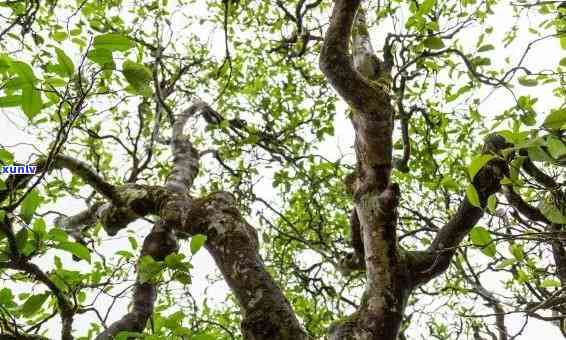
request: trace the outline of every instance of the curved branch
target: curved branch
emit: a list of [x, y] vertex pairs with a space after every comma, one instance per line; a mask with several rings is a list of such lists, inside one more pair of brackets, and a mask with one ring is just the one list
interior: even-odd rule
[[[495, 158], [490, 161], [477, 173], [472, 182], [478, 194], [481, 208], [474, 206], [465, 196], [456, 213], [450, 219], [438, 232], [430, 247], [424, 252], [412, 252], [411, 271], [413, 278], [413, 285], [417, 286], [424, 283], [441, 274], [447, 269], [459, 245], [483, 215], [483, 209], [486, 205], [489, 196], [499, 191], [501, 187], [500, 181], [508, 174], [508, 167], [506, 161]], [[484, 148], [484, 152], [496, 152], [506, 146], [505, 138], [497, 135], [490, 135], [486, 141]]]
[[[134, 289], [131, 310], [101, 333], [94, 339], [99, 340], [109, 340], [113, 339], [115, 335], [122, 331], [137, 332], [142, 332], [154, 310], [154, 306], [157, 296], [157, 283], [152, 281], [143, 282], [138, 274]], [[140, 258], [144, 256], [150, 256], [159, 261], [163, 261], [166, 256], [178, 250], [178, 245], [170, 226], [161, 221], [159, 221], [145, 239], [143, 244]]]
[[103, 205], [100, 201], [91, 206], [87, 209], [75, 215], [69, 216], [58, 216], [54, 221], [55, 226], [64, 229], [77, 241], [82, 239], [81, 231], [83, 227], [95, 224], [97, 220], [99, 208]]
[[199, 168], [199, 153], [193, 146], [188, 135], [183, 134], [183, 130], [186, 124], [187, 120], [197, 112], [209, 106], [204, 101], [197, 100], [190, 107], [177, 117], [173, 127], [172, 138], [170, 143], [173, 155], [173, 168], [166, 183], [166, 187], [172, 191], [182, 193], [188, 193], [194, 180], [198, 174]]
[[[547, 190], [553, 193], [560, 192], [560, 184], [557, 183], [554, 178], [548, 175], [540, 169], [527, 157], [521, 166], [530, 176]], [[564, 242], [559, 238], [552, 238], [550, 242], [555, 263], [557, 275], [561, 283], [562, 287], [566, 287], [566, 248]], [[525, 203], [527, 207], [525, 205], [517, 206], [518, 210], [524, 215], [534, 220], [532, 217], [536, 217], [537, 213], [543, 216], [538, 220], [547, 224], [551, 232], [561, 231], [563, 229], [563, 225], [552, 223], [537, 209]], [[536, 215], [532, 216], [525, 214], [534, 210]], [[526, 155], [526, 151], [521, 150], [520, 155]], [[523, 199], [519, 196], [521, 200]]]
[[[522, 164], [522, 168], [534, 179], [540, 184], [549, 190], [553, 190], [559, 187], [559, 184], [550, 176], [545, 173], [541, 170], [527, 157]], [[525, 150], [521, 150], [520, 154], [523, 156], [529, 156]]]
[[515, 191], [511, 185], [503, 185], [503, 191], [507, 199], [512, 206], [523, 215], [533, 221], [537, 221], [542, 222], [546, 224], [550, 224], [550, 221], [544, 216], [540, 210], [532, 206], [523, 200], [523, 198]]
[[361, 1], [359, 0], [337, 0], [335, 2], [329, 26], [326, 33], [319, 60], [319, 67], [331, 84], [340, 95], [349, 105], [353, 109], [361, 113], [374, 116], [374, 119], [388, 119], [387, 112], [382, 112], [375, 109], [387, 106], [388, 99], [380, 89], [374, 86], [357, 71], [353, 67], [352, 61], [349, 55], [350, 39], [354, 17]]
[[[162, 219], [146, 239], [141, 254], [148, 254], [159, 260], [177, 249], [174, 234], [178, 232], [191, 235], [202, 234], [207, 236], [206, 246], [239, 302], [243, 314], [242, 331], [246, 339], [263, 339], [269, 336], [279, 338], [308, 339], [299, 323], [290, 304], [264, 266], [259, 253], [258, 241], [255, 229], [246, 222], [235, 207], [234, 197], [227, 193], [217, 193], [203, 199], [193, 200], [184, 195], [176, 195], [162, 188], [137, 186], [138, 197], [119, 209], [132, 211], [141, 216], [150, 213], [156, 214]], [[98, 336], [97, 340], [108, 339], [121, 330], [143, 330], [145, 323], [152, 312], [156, 294], [154, 285], [146, 282], [142, 284], [139, 280], [135, 287], [132, 310]], [[125, 195], [132, 197], [132, 193]]]
[[68, 170], [80, 178], [98, 192], [113, 202], [118, 202], [118, 197], [117, 192], [115, 187], [104, 180], [94, 169], [84, 162], [69, 156], [59, 155], [55, 157], [54, 156], [53, 169], [64, 168]]
[[224, 279], [239, 302], [243, 317], [241, 326], [244, 339], [293, 339], [302, 340], [308, 338], [300, 325], [290, 304], [265, 267], [259, 253], [259, 248], [256, 230], [244, 220], [235, 206], [236, 202], [231, 194], [223, 192], [219, 192], [203, 199], [198, 199], [191, 202], [184, 200], [171, 200], [166, 203], [160, 215], [166, 220], [167, 224], [175, 226], [176, 231], [189, 234], [203, 234], [207, 236], [205, 247], [209, 252], [223, 275]]
[[13, 257], [9, 262], [0, 262], [0, 268], [7, 268], [22, 271], [32, 276], [37, 280], [46, 285], [56, 298], [60, 310], [60, 314], [62, 321], [62, 340], [73, 340], [72, 331], [73, 318], [75, 314], [75, 310], [71, 302], [66, 297], [64, 292], [60, 289], [55, 284], [37, 265], [30, 262], [25, 258], [21, 257]]
[[[119, 196], [115, 187], [109, 183], [92, 168], [86, 163], [70, 156], [58, 155], [54, 157], [50, 167], [47, 171], [51, 171], [55, 169], [66, 169], [81, 179], [99, 193], [114, 202], [118, 202]], [[9, 195], [17, 190], [25, 188], [34, 175], [10, 175], [6, 181], [6, 189], [0, 191], [0, 203], [9, 196]], [[46, 163], [46, 159], [41, 159], [36, 162], [37, 166], [37, 172], [39, 173], [45, 170]]]

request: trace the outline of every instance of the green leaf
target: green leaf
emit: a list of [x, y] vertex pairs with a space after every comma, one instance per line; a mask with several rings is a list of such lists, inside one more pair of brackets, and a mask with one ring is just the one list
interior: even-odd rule
[[486, 45], [481, 46], [477, 51], [481, 53], [482, 52], [491, 51], [489, 50], [494, 50], [495, 48], [494, 46], [490, 44], [486, 44]]
[[555, 137], [550, 137], [548, 138], [547, 139], [547, 147], [548, 151], [553, 158], [555, 159], [559, 159], [563, 156], [566, 155], [566, 144], [565, 144], [559, 139]]
[[218, 337], [214, 336], [204, 333], [198, 333], [200, 334], [196, 334], [191, 337], [192, 340], [213, 340], [218, 339], [216, 338]]
[[525, 256], [523, 248], [520, 244], [515, 244], [517, 243], [509, 245], [509, 249], [510, 253], [519, 261], [521, 261], [523, 260]]
[[62, 243], [67, 241], [68, 239], [68, 234], [62, 229], [58, 228], [54, 228], [49, 230], [48, 235], [49, 240], [50, 240]]
[[491, 59], [489, 58], [481, 57], [477, 57], [473, 59], [472, 62], [475, 66], [486, 66], [491, 65]]
[[565, 124], [566, 126], [566, 109], [562, 109], [552, 110], [550, 114], [545, 118], [545, 120], [543, 124], [544, 127], [551, 130], [557, 130], [561, 129]]
[[71, 59], [66, 55], [64, 51], [59, 48], [55, 48], [55, 49], [57, 56], [57, 60], [63, 71], [66, 76], [71, 77], [74, 73], [75, 67]]
[[191, 238], [190, 245], [190, 249], [192, 254], [196, 254], [204, 244], [207, 239], [207, 235], [197, 234]]
[[123, 63], [123, 67], [122, 71], [125, 77], [132, 87], [137, 90], [140, 90], [148, 86], [148, 84], [152, 79], [152, 73], [149, 68], [142, 64], [137, 63], [127, 60]]
[[11, 69], [14, 73], [18, 75], [18, 88], [21, 88], [22, 92], [21, 100], [20, 104], [23, 111], [30, 120], [39, 113], [42, 107], [41, 94], [35, 87], [37, 80], [31, 68], [27, 63], [19, 62], [13, 62]]
[[432, 9], [436, 2], [436, 0], [425, 0], [420, 6], [418, 10], [417, 15], [423, 16], [422, 15], [426, 14]]
[[161, 272], [166, 266], [165, 262], [160, 262], [156, 261], [150, 256], [146, 256], [141, 257], [139, 264], [139, 279], [140, 283], [150, 282], [154, 282], [158, 279]]
[[516, 259], [503, 259], [496, 267], [496, 269], [500, 269], [508, 267], [516, 263]]
[[17, 74], [21, 83], [22, 97], [21, 106], [23, 111], [30, 120], [40, 112], [42, 105], [40, 92], [35, 87], [37, 80], [31, 67], [25, 63], [17, 61], [12, 63], [11, 70]]
[[9, 95], [11, 96], [0, 97], [0, 108], [21, 106], [22, 101], [22, 97], [18, 95]]
[[10, 69], [10, 68], [12, 64], [12, 60], [8, 55], [0, 53], [0, 72], [4, 72]]
[[566, 67], [566, 57], [565, 57], [561, 59], [559, 63], [560, 66]]
[[494, 158], [494, 155], [483, 154], [477, 156], [473, 158], [469, 167], [468, 166], [468, 171], [470, 175], [470, 178], [473, 179], [478, 172], [492, 159]]
[[42, 306], [48, 297], [50, 295], [46, 294], [36, 294], [38, 295], [33, 295], [28, 298], [25, 302], [21, 308], [21, 312], [24, 317], [29, 317], [35, 314]]
[[566, 224], [566, 217], [564, 213], [557, 207], [553, 203], [548, 197], [540, 203], [539, 207], [542, 213], [550, 222], [558, 224]]
[[473, 184], [470, 184], [467, 189], [466, 192], [466, 196], [468, 200], [472, 205], [476, 207], [481, 208], [480, 199], [479, 201], [479, 196], [476, 189]]
[[19, 250], [25, 249], [24, 248], [28, 240], [29, 234], [28, 230], [24, 227], [17, 232], [15, 236], [16, 244]]
[[127, 51], [135, 46], [133, 42], [128, 37], [118, 33], [106, 33], [108, 34], [103, 34], [95, 37], [94, 39], [93, 46], [97, 49], [101, 48], [102, 49], [106, 49], [110, 51]]
[[131, 252], [123, 250], [120, 250], [115, 253], [115, 254], [125, 258], [128, 259], [134, 257], [134, 254]]
[[536, 86], [538, 85], [538, 81], [536, 79], [523, 76], [525, 77], [519, 77], [518, 80], [519, 84], [520, 84], [527, 87], [531, 87]]
[[522, 283], [528, 282], [529, 280], [529, 275], [523, 270], [519, 268], [517, 271], [517, 280]]
[[22, 218], [26, 224], [30, 222], [33, 215], [40, 204], [42, 199], [38, 192], [34, 189], [25, 197], [21, 204], [20, 213]]
[[553, 162], [553, 161], [552, 157], [539, 146], [535, 146], [537, 147], [531, 147], [527, 148], [527, 152], [529, 157], [532, 161], [536, 161]]
[[31, 120], [41, 111], [42, 105], [41, 95], [39, 91], [32, 86], [28, 85], [22, 87], [22, 109], [26, 116]]
[[36, 218], [33, 223], [33, 235], [35, 239], [43, 239], [45, 238], [47, 234], [45, 221], [41, 218]]
[[459, 186], [451, 177], [445, 176], [444, 176], [440, 184], [443, 187], [447, 190], [452, 191], [458, 191], [460, 187]]
[[12, 69], [21, 79], [25, 84], [33, 85], [36, 83], [37, 79], [34, 74], [32, 68], [27, 64], [23, 62], [17, 61], [12, 63], [11, 71]]
[[546, 279], [541, 283], [541, 287], [545, 288], [560, 287], [561, 285], [560, 281], [553, 279]]
[[0, 290], [0, 305], [9, 305], [13, 302], [14, 298], [14, 297], [11, 290], [8, 288], [4, 288]]
[[423, 41], [424, 46], [430, 49], [441, 49], [445, 47], [444, 43], [442, 39], [438, 37], [429, 37]]
[[470, 239], [475, 246], [481, 249], [482, 253], [490, 257], [494, 257], [496, 253], [496, 247], [494, 242], [492, 242], [492, 238], [490, 232], [483, 227], [479, 226], [473, 228], [470, 232]]
[[510, 170], [510, 177], [511, 183], [503, 183], [503, 181], [502, 180], [502, 184], [510, 184], [514, 182], [512, 181], [518, 181], [519, 179], [520, 170], [524, 161], [529, 157], [525, 156], [518, 156], [513, 161], [512, 160], [509, 168]]
[[497, 202], [497, 198], [496, 198], [495, 194], [493, 194], [489, 196], [487, 202], [487, 208], [488, 208], [491, 213], [492, 211], [492, 213], [496, 211]]
[[115, 69], [116, 66], [113, 57], [112, 53], [109, 49], [103, 48], [97, 48], [92, 50], [87, 54], [87, 58], [91, 60], [95, 63], [99, 65], [104, 69]]
[[192, 279], [190, 275], [185, 272], [179, 271], [177, 271], [173, 273], [173, 279], [177, 280], [179, 282], [184, 285], [187, 285], [191, 283], [192, 281]]
[[57, 31], [52, 34], [52, 37], [55, 41], [60, 42], [64, 41], [67, 37], [68, 36], [66, 32], [61, 31]]
[[130, 236], [129, 235], [128, 239], [133, 250], [136, 250], [138, 247], [138, 243], [136, 239], [134, 237]]
[[7, 150], [3, 149], [0, 149], [0, 161], [5, 164], [12, 164], [14, 158], [12, 153]]
[[58, 249], [60, 249], [69, 252], [73, 255], [90, 263], [91, 261], [91, 255], [89, 249], [85, 246], [79, 243], [75, 242], [62, 242], [54, 246]]
[[46, 77], [45, 80], [46, 84], [55, 88], [62, 87], [66, 85], [68, 83], [62, 79], [54, 77]]

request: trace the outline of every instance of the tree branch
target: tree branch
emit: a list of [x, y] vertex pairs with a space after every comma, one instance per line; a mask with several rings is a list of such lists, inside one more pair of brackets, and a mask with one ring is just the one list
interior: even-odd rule
[[376, 108], [380, 108], [388, 106], [387, 98], [383, 95], [382, 90], [373, 86], [367, 79], [354, 69], [351, 58], [349, 57], [350, 39], [354, 17], [360, 4], [360, 0], [337, 0], [335, 2], [329, 26], [326, 33], [319, 60], [319, 65], [321, 70], [334, 88], [339, 94], [349, 105], [354, 110], [365, 113], [375, 115], [374, 119], [379, 119], [388, 120], [388, 112], [375, 111]]
[[7, 268], [22, 271], [32, 276], [37, 280], [46, 285], [56, 298], [60, 310], [60, 314], [62, 321], [62, 340], [73, 340], [72, 329], [73, 318], [75, 314], [75, 310], [71, 302], [66, 297], [64, 292], [59, 289], [51, 279], [36, 265], [28, 261], [28, 259], [18, 256], [11, 256], [11, 260], [7, 262], [0, 262], [0, 268]]
[[86, 163], [77, 159], [67, 156], [59, 155], [54, 157], [53, 168], [64, 168], [70, 171], [75, 175], [79, 177], [98, 192], [113, 202], [118, 202], [118, 195], [115, 187], [107, 182], [93, 169]]
[[82, 236], [81, 232], [84, 226], [92, 225], [96, 223], [98, 216], [99, 209], [102, 205], [102, 202], [97, 202], [85, 210], [75, 215], [71, 216], [58, 216], [54, 221], [54, 225], [65, 230], [77, 241], [82, 240]]
[[[144, 330], [148, 320], [154, 311], [154, 306], [157, 296], [157, 282], [150, 281], [142, 282], [139, 273], [134, 288], [131, 310], [119, 320], [116, 321], [96, 337], [96, 340], [110, 340], [121, 331], [140, 332]], [[170, 226], [162, 221], [159, 221], [145, 239], [143, 244], [140, 259], [144, 256], [151, 256], [157, 261], [163, 261], [167, 255], [178, 251], [178, 244]]]
[[[413, 285], [417, 286], [424, 283], [441, 274], [448, 268], [458, 246], [483, 215], [483, 209], [486, 205], [489, 196], [499, 191], [501, 187], [500, 181], [508, 174], [508, 167], [506, 161], [495, 157], [490, 161], [477, 173], [472, 182], [478, 194], [481, 208], [474, 206], [465, 196], [456, 213], [450, 219], [438, 232], [430, 247], [424, 252], [413, 252], [413, 258], [410, 265], [413, 276]], [[492, 135], [487, 138], [484, 148], [484, 152], [496, 152], [503, 149], [506, 145], [504, 138], [497, 135]]]
[[[523, 163], [522, 168], [533, 178], [540, 184], [549, 190], [553, 190], [559, 187], [558, 183], [553, 178], [542, 171], [527, 157]], [[523, 156], [528, 156], [525, 150], [521, 150], [520, 154]]]
[[198, 174], [199, 166], [199, 153], [193, 146], [188, 135], [183, 134], [183, 130], [188, 119], [196, 113], [201, 110], [209, 106], [204, 102], [197, 99], [190, 107], [177, 117], [173, 127], [173, 133], [171, 141], [171, 147], [173, 155], [173, 168], [165, 185], [169, 190], [181, 193], [188, 193], [194, 180]]
[[523, 215], [533, 221], [537, 221], [542, 222], [546, 224], [550, 224], [550, 221], [544, 216], [540, 210], [532, 206], [523, 200], [523, 198], [515, 191], [511, 185], [504, 185], [502, 189], [506, 197], [509, 202], [515, 209]]
[[214, 259], [224, 278], [237, 299], [241, 308], [243, 317], [241, 326], [244, 339], [308, 339], [299, 323], [291, 306], [271, 276], [267, 271], [259, 254], [259, 248], [256, 230], [244, 220], [235, 206], [235, 201], [231, 193], [219, 192], [203, 199], [198, 199], [191, 202], [184, 200], [169, 200], [162, 209], [161, 215], [169, 224], [175, 226], [176, 231], [191, 234], [203, 234], [207, 236], [205, 246]]
[[[359, 9], [360, 1], [336, 0], [319, 59], [320, 67], [330, 83], [352, 109], [352, 121], [356, 135], [355, 143], [357, 166], [353, 187], [356, 214], [358, 218], [363, 241], [367, 282], [362, 303], [351, 321], [339, 321], [328, 330], [330, 339], [360, 338], [375, 339], [396, 339], [398, 333], [409, 291], [407, 283], [407, 270], [404, 259], [400, 255], [397, 243], [397, 210], [400, 194], [398, 185], [389, 182], [392, 165], [392, 140], [394, 111], [390, 97], [390, 73], [374, 53], [365, 21], [363, 10]], [[353, 50], [353, 62], [349, 56], [349, 42], [351, 37], [354, 41]]]

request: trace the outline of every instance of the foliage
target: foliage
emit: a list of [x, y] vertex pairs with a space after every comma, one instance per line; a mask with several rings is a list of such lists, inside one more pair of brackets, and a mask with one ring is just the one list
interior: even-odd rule
[[[6, 121], [17, 121], [37, 148], [27, 156], [6, 136], [0, 137], [0, 164], [31, 161], [46, 164], [23, 186], [4, 175], [0, 179], [0, 297], [0, 332], [29, 332], [52, 336], [53, 318], [66, 308], [58, 294], [73, 302], [72, 312], [89, 318], [88, 326], [74, 329], [81, 339], [92, 339], [121, 314], [114, 303], [129, 295], [132, 281], [159, 283], [158, 303], [146, 330], [134, 336], [146, 339], [188, 338], [201, 340], [239, 338], [240, 311], [232, 295], [216, 299], [214, 274], [203, 297], [192, 296], [196, 266], [211, 267], [195, 260], [205, 250], [207, 237], [198, 233], [182, 243], [180, 252], [161, 261], [140, 254], [140, 245], [148, 232], [147, 225], [131, 225], [117, 235], [129, 243], [110, 240], [98, 222], [76, 233], [57, 225], [55, 217], [77, 213], [68, 209], [68, 200], [90, 207], [107, 199], [73, 172], [49, 169], [55, 155], [64, 154], [83, 160], [108, 183], [162, 185], [171, 173], [173, 158], [168, 144], [175, 119], [195, 97], [205, 99], [222, 117], [192, 116], [188, 135], [201, 154], [201, 170], [191, 193], [198, 198], [219, 190], [234, 193], [242, 213], [258, 231], [260, 251], [269, 271], [284, 292], [309, 335], [321, 339], [332, 322], [351, 313], [361, 300], [364, 274], [341, 275], [338, 260], [351, 251], [348, 215], [353, 205], [343, 180], [355, 167], [348, 114], [318, 68], [318, 56], [333, 1], [160, 0], [144, 1], [116, 0], [0, 1], [0, 106]], [[372, 38], [392, 51], [394, 58], [392, 95], [397, 109], [394, 155], [401, 158], [404, 147], [400, 121], [407, 119], [410, 148], [409, 171], [392, 173], [402, 192], [398, 232], [399, 243], [408, 250], [426, 249], [464, 198], [487, 213], [462, 245], [447, 272], [411, 295], [402, 332], [407, 339], [428, 338], [448, 339], [456, 332], [467, 338], [494, 334], [494, 308], [545, 321], [547, 314], [566, 316], [565, 305], [543, 305], [566, 285], [557, 268], [566, 218], [566, 139], [566, 61], [560, 55], [566, 48], [566, 16], [564, 3], [552, 2], [451, 0], [393, 1], [365, 3]], [[510, 160], [510, 172], [501, 182], [506, 189], [482, 201], [473, 178], [492, 160]], [[484, 137], [497, 132], [508, 144], [502, 154], [482, 153]], [[541, 214], [537, 221], [517, 207], [517, 197]], [[549, 175], [553, 186], [533, 178], [529, 164]], [[15, 249], [24, 262], [38, 266], [12, 265]], [[508, 327], [510, 337], [522, 330]], [[115, 338], [126, 339], [134, 333], [122, 333]]]

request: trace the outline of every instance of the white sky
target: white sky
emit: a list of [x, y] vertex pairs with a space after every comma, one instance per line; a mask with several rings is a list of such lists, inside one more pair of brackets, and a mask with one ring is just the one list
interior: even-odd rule
[[[32, 153], [37, 153], [37, 149], [45, 151], [46, 146], [38, 142], [31, 129], [26, 133], [26, 119], [19, 110], [0, 109], [0, 144], [15, 153], [17, 161], [27, 161]], [[190, 261], [195, 265], [192, 272], [193, 280], [190, 289], [192, 295], [202, 300], [205, 296], [214, 303], [222, 303], [228, 290], [223, 281], [210, 287], [206, 276], [216, 272], [214, 263], [206, 251], [201, 251]], [[553, 69], [563, 53], [560, 49], [556, 39], [550, 39], [539, 44], [527, 60], [526, 65], [536, 65], [536, 69]], [[353, 141], [353, 128], [336, 128], [337, 136], [330, 138], [321, 144], [320, 152], [331, 160], [340, 156], [336, 153], [352, 154], [351, 148]], [[563, 339], [558, 329], [545, 322], [530, 319], [529, 326], [517, 339]], [[499, 113], [513, 104], [512, 98], [503, 90], [498, 90], [483, 101], [480, 112], [491, 115]], [[106, 237], [101, 250], [104, 254], [116, 249], [130, 249], [127, 231], [123, 230], [115, 238]], [[69, 215], [79, 212], [85, 207], [81, 202], [71, 199], [63, 199], [55, 206], [44, 206], [41, 210], [57, 210]], [[498, 42], [501, 37], [493, 36], [489, 42], [497, 46], [497, 54], [501, 61], [507, 56], [516, 58], [518, 53], [522, 52], [527, 41], [522, 41], [505, 50]], [[548, 88], [536, 88], [535, 93], [540, 99], [538, 102], [553, 108], [557, 103]], [[77, 316], [74, 326], [77, 335], [82, 334], [81, 330], [86, 331], [90, 322], [96, 320], [93, 314]], [[510, 15], [490, 17], [496, 33], [503, 31], [497, 28], [506, 28], [515, 22]], [[75, 263], [68, 254], [57, 252], [68, 269], [88, 268], [84, 262]], [[143, 239], [141, 235], [148, 232], [148, 224], [144, 222], [136, 222], [127, 228], [136, 232], [140, 245]], [[505, 320], [512, 334], [524, 321], [520, 315], [509, 315]], [[345, 107], [342, 103], [337, 110], [335, 127], [351, 126], [344, 114]], [[219, 55], [223, 54], [223, 36], [221, 31], [216, 31], [210, 36], [211, 46], [220, 46]], [[114, 309], [110, 322], [122, 316], [127, 309], [129, 298]], [[265, 186], [255, 188], [264, 197], [275, 198], [271, 184], [266, 181]], [[53, 251], [47, 256], [33, 261], [43, 268], [52, 267]], [[49, 335], [54, 339], [59, 338], [60, 328], [56, 318], [49, 326], [50, 330]], [[499, 289], [501, 283], [494, 280], [493, 282], [483, 282], [487, 289]], [[471, 31], [462, 35], [475, 43], [478, 32]], [[104, 306], [101, 311], [105, 312], [109, 300], [104, 298], [98, 301], [98, 306]], [[29, 287], [14, 287], [14, 289], [21, 292], [28, 291]], [[525, 93], [533, 94], [533, 88], [524, 88]], [[374, 46], [381, 46], [381, 41], [377, 38]], [[209, 34], [208, 30], [203, 29], [199, 34]], [[52, 220], [47, 217], [48, 227]], [[545, 108], [539, 103], [542, 113]], [[36, 287], [41, 292], [43, 288]]]

